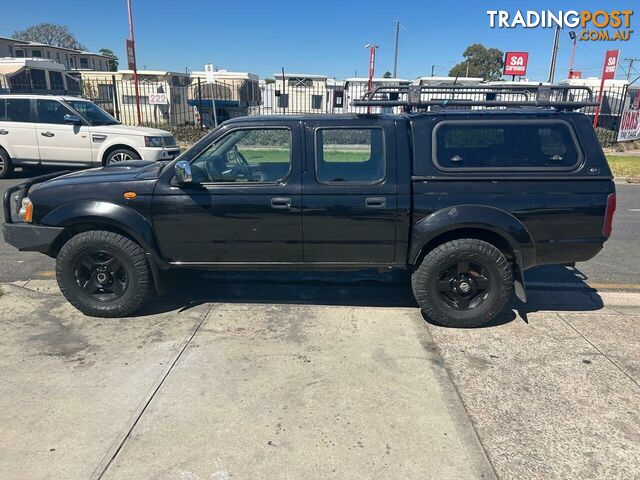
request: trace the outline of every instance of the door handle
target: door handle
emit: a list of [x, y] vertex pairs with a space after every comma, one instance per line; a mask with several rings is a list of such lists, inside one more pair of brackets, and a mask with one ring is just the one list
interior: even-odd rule
[[365, 200], [365, 204], [367, 208], [385, 208], [386, 206], [386, 198], [384, 197], [367, 197]]
[[285, 197], [275, 197], [271, 199], [271, 207], [275, 209], [290, 209], [291, 207], [291, 198]]
[[41, 132], [41, 135], [45, 137], [53, 137], [55, 134], [53, 132], [47, 131], [45, 132]]
[[10, 132], [4, 129], [0, 129], [0, 135], [6, 135]]

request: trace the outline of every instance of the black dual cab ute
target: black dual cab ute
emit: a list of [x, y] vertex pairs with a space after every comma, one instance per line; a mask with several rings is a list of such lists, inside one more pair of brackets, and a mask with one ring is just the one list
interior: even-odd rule
[[4, 196], [4, 239], [21, 250], [39, 251], [57, 259], [56, 274], [61, 291], [76, 308], [89, 315], [108, 317], [127, 316], [143, 305], [154, 289], [161, 295], [166, 271], [181, 268], [228, 269], [336, 269], [392, 268], [411, 269], [414, 295], [425, 315], [434, 323], [450, 326], [478, 326], [491, 320], [503, 309], [513, 292], [526, 302], [523, 271], [540, 264], [570, 264], [594, 257], [610, 235], [616, 197], [611, 173], [588, 116], [574, 110], [594, 105], [590, 90], [585, 100], [578, 101], [569, 87], [452, 87], [396, 87], [392, 93], [380, 87], [354, 104], [377, 109], [403, 108], [406, 114], [384, 114], [244, 117], [227, 121], [172, 162], [129, 162], [79, 172], [41, 176], [9, 189]]

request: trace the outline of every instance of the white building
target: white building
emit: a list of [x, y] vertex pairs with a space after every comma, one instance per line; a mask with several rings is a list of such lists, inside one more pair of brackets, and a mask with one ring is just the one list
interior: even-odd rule
[[327, 83], [328, 77], [324, 75], [306, 74], [291, 74], [285, 73], [284, 78], [281, 73], [274, 75], [275, 80], [272, 92], [274, 97], [272, 103], [271, 101], [273, 113], [280, 114], [294, 114], [327, 113]]

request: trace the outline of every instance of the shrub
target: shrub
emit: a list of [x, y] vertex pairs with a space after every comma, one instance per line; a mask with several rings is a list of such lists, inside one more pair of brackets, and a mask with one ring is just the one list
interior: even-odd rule
[[153, 123], [147, 123], [142, 126], [160, 129], [168, 131], [174, 136], [179, 145], [191, 145], [198, 141], [201, 137], [207, 134], [207, 130], [201, 130], [199, 125], [188, 125], [190, 124], [180, 125], [161, 124]]

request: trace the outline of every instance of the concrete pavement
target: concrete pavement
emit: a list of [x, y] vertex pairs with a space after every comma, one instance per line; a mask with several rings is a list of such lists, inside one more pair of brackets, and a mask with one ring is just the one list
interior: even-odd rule
[[154, 302], [140, 317], [118, 320], [85, 318], [66, 303], [50, 280], [29, 284], [40, 292], [14, 285], [4, 285], [0, 304], [3, 320], [0, 324], [0, 424], [4, 430], [0, 447], [0, 479], [74, 478], [272, 479], [387, 478], [494, 479], [493, 471], [417, 309], [402, 307], [325, 306], [285, 304], [199, 303], [178, 307], [174, 303]]

